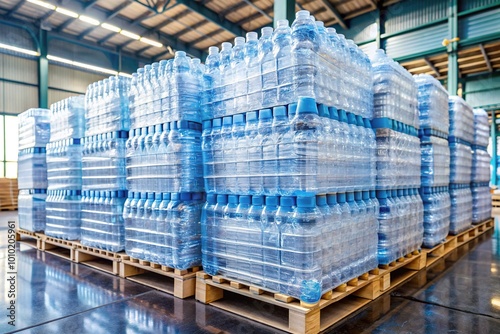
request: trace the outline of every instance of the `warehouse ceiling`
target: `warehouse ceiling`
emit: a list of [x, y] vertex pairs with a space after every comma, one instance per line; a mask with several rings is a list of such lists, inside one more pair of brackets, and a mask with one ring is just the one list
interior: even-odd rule
[[[171, 58], [175, 50], [184, 50], [194, 56], [200, 56], [208, 47], [230, 41], [248, 31], [253, 31], [272, 24], [273, 20], [273, 0], [53, 0], [1, 0], [0, 5], [0, 15], [31, 21], [51, 30], [72, 35], [79, 39], [88, 41], [134, 54], [139, 57], [157, 60]], [[327, 26], [338, 24], [347, 28], [346, 20], [377, 9], [377, 0], [297, 0], [296, 10], [304, 9], [309, 11], [319, 20], [324, 21]], [[384, 6], [399, 2], [394, 0], [384, 1]]]
[[[484, 44], [462, 49], [458, 51], [458, 62], [460, 77], [473, 74], [493, 72], [500, 70], [500, 40], [495, 42]], [[440, 80], [447, 78], [448, 66], [448, 55], [445, 53], [433, 56], [401, 63], [411, 74], [429, 74]]]

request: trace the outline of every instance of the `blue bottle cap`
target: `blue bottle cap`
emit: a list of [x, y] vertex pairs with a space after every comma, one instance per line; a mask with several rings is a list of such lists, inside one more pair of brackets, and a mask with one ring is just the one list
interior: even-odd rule
[[140, 199], [140, 192], [135, 192], [134, 195], [134, 199], [138, 199], [136, 200]]
[[257, 111], [251, 111], [246, 113], [246, 121], [249, 122], [256, 121], [258, 117]]
[[217, 195], [217, 203], [220, 204], [227, 204], [228, 196], [226, 195]]
[[156, 125], [155, 126], [155, 132], [158, 133], [163, 131], [163, 126], [162, 124], [158, 124]]
[[403, 191], [403, 195], [406, 196], [408, 196], [409, 192], [408, 193], [408, 189], [404, 189]]
[[338, 121], [339, 119], [339, 115], [338, 111], [336, 107], [329, 107], [329, 110], [330, 118]]
[[316, 203], [316, 201], [315, 196], [297, 196], [297, 206], [300, 208], [311, 208], [315, 207]]
[[238, 195], [229, 195], [228, 198], [228, 203], [230, 204], [237, 205], [239, 203], [239, 199]]
[[140, 198], [143, 199], [147, 199], [147, 193], [145, 192], [141, 192], [140, 194]]
[[259, 111], [259, 119], [271, 119], [272, 117], [272, 113], [271, 109], [264, 109]]
[[348, 120], [346, 111], [342, 109], [340, 109], [339, 112], [339, 119], [341, 122], [348, 123]]
[[327, 201], [328, 205], [336, 205], [337, 203], [337, 194], [331, 193], [332, 194], [327, 194]]
[[254, 195], [253, 197], [252, 195], [252, 205], [257, 206], [262, 206], [264, 202], [263, 196], [258, 195]]
[[192, 197], [191, 193], [180, 193], [179, 196], [179, 200], [184, 201], [188, 201], [192, 199]]
[[217, 203], [217, 195], [215, 194], [207, 194], [207, 202], [212, 205]]
[[356, 115], [356, 120], [357, 126], [364, 127], [364, 124], [363, 119], [360, 115]]
[[171, 130], [178, 130], [179, 126], [178, 128], [178, 124], [177, 122], [173, 122], [170, 124]]
[[163, 131], [170, 131], [170, 123], [164, 123], [163, 126]]
[[309, 97], [299, 97], [298, 102], [297, 109], [297, 113], [302, 114], [313, 113], [318, 114], [318, 110], [316, 102], [317, 101], [313, 98]]
[[367, 128], [371, 129], [372, 127], [371, 128], [371, 124], [369, 120], [370, 119], [364, 118], [363, 121], [365, 128]]
[[168, 200], [168, 202], [171, 198], [171, 193], [163, 193], [162, 198], [162, 200]]
[[207, 120], [203, 121], [203, 130], [207, 129], [211, 129], [212, 127], [212, 121], [210, 120]]
[[285, 106], [278, 106], [273, 108], [273, 115], [275, 118], [278, 117], [286, 117], [287, 113], [286, 108]]
[[154, 199], [154, 197], [155, 197], [153, 192], [148, 192], [147, 195], [147, 199], [150, 200], [150, 199]]
[[196, 192], [191, 194], [191, 198], [192, 200], [196, 200], [198, 201], [203, 199], [203, 193], [200, 192]]
[[326, 206], [327, 204], [327, 196], [325, 195], [317, 195], [316, 198], [316, 205], [319, 206]]
[[398, 189], [397, 192], [397, 196], [399, 197], [403, 196], [403, 189]]
[[355, 193], [354, 191], [354, 197], [355, 201], [361, 201], [362, 199], [362, 193], [360, 191], [356, 191]]
[[349, 112], [350, 113], [347, 113], [348, 124], [357, 125], [356, 118], [354, 114]]
[[171, 193], [171, 201], [178, 201], [179, 199], [179, 193], [175, 192], [173, 193]]
[[236, 124], [243, 124], [245, 123], [245, 119], [244, 114], [237, 114], [239, 115], [234, 115], [233, 118], [233, 125]]
[[[100, 197], [105, 197], [105, 191], [100, 191], [99, 194]], [[146, 196], [143, 197], [146, 198]]]
[[391, 191], [391, 197], [397, 197], [398, 196], [397, 191], [398, 190], [394, 189], [392, 190]]
[[247, 195], [243, 195], [239, 197], [239, 204], [249, 205], [251, 202], [251, 196]]
[[337, 199], [338, 203], [345, 203], [346, 201], [346, 193], [338, 193], [337, 195]]
[[265, 198], [265, 202], [266, 206], [277, 206], [279, 201], [277, 196], [268, 196]]
[[354, 200], [354, 192], [347, 192], [346, 195], [347, 202], [353, 202]]
[[227, 125], [231, 126], [232, 124], [232, 116], [225, 116], [227, 117], [223, 117], [223, 125], [225, 126], [229, 126]]
[[382, 190], [377, 190], [376, 193], [376, 197], [380, 199], [384, 199], [388, 197], [388, 191], [390, 196], [390, 191]]
[[370, 190], [370, 198], [375, 198], [376, 196], [376, 191], [374, 190]]
[[327, 106], [323, 104], [318, 104], [317, 109], [318, 107], [318, 112], [319, 116], [324, 117], [330, 118], [330, 114]]
[[215, 118], [214, 120], [213, 118], [212, 124], [213, 128], [220, 128], [222, 124], [222, 120], [219, 118]]
[[292, 103], [288, 105], [288, 114], [289, 118], [293, 118], [295, 116], [297, 109], [297, 103]]
[[155, 193], [155, 200], [158, 201], [162, 199], [162, 193]]
[[149, 126], [148, 129], [148, 134], [153, 134], [155, 129], [155, 127], [153, 126]]
[[294, 206], [296, 202], [294, 197], [288, 196], [282, 196], [280, 199], [280, 206], [288, 207], [292, 207]]

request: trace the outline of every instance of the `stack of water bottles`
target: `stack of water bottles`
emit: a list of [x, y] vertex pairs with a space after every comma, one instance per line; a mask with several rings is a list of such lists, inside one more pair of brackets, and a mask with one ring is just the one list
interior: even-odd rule
[[46, 204], [47, 220], [45, 234], [57, 238], [71, 240], [80, 240], [81, 214], [82, 164], [82, 152], [81, 139], [84, 135], [85, 127], [85, 101], [84, 96], [74, 96], [55, 103], [51, 105], [51, 122], [50, 141], [47, 145], [47, 170], [48, 186]]
[[49, 140], [50, 132], [50, 111], [47, 109], [30, 109], [18, 115], [19, 150], [18, 155], [18, 173], [19, 177], [18, 182], [19, 195], [18, 199], [19, 223], [20, 228], [34, 232], [43, 232], [45, 229], [46, 219], [45, 202], [47, 190], [47, 177], [46, 146]]
[[448, 138], [450, 149], [450, 191], [451, 203], [450, 226], [450, 234], [457, 234], [467, 229], [471, 225], [472, 215], [472, 196], [470, 187], [472, 170], [472, 152], [471, 147], [474, 142], [474, 116], [472, 108], [460, 97], [456, 96], [449, 96], [449, 109], [450, 129]]
[[235, 39], [235, 44], [223, 43], [221, 53], [215, 46], [209, 49], [204, 76], [203, 123], [203, 151], [205, 186], [207, 197], [202, 220], [202, 245], [203, 267], [211, 275], [219, 274], [292, 296], [308, 303], [316, 303], [323, 293], [364, 273], [377, 266], [377, 224], [378, 202], [375, 197], [376, 153], [375, 136], [370, 123], [372, 112], [371, 72], [370, 60], [354, 44], [314, 19], [307, 11], [299, 11], [291, 27], [286, 20], [279, 21], [276, 30], [263, 27], [261, 38], [254, 32]]
[[82, 208], [81, 243], [88, 246], [100, 248], [115, 252], [123, 250], [125, 245], [125, 236], [123, 216], [124, 203], [126, 199], [126, 142], [128, 137], [129, 123], [128, 95], [130, 79], [119, 76], [113, 76], [88, 86], [85, 98], [85, 116], [86, 120], [85, 137], [82, 142]]
[[489, 186], [490, 174], [490, 156], [487, 151], [487, 147], [489, 143], [489, 125], [488, 116], [485, 110], [481, 109], [474, 109], [474, 139], [472, 147], [473, 152], [472, 159], [472, 175], [471, 190], [473, 202], [472, 215], [472, 224], [479, 223], [491, 217], [491, 195]]
[[133, 74], [129, 96], [129, 102], [131, 126], [129, 138], [126, 143], [126, 161], [128, 197], [124, 205], [123, 216], [125, 224], [125, 251], [132, 257], [153, 262], [178, 269], [187, 269], [201, 264], [201, 244], [200, 229], [201, 209], [204, 200], [203, 165], [201, 150], [201, 136], [202, 132], [201, 115], [202, 80], [204, 71], [199, 59], [190, 59], [185, 52], [178, 51], [173, 59], [147, 65]]
[[450, 171], [450, 152], [448, 140], [449, 128], [448, 94], [439, 81], [429, 75], [422, 74], [413, 76], [418, 88], [418, 103], [420, 126], [419, 134], [422, 159], [421, 174], [422, 185], [420, 192], [424, 205], [424, 234], [423, 247], [431, 248], [443, 241], [448, 236], [450, 221], [450, 197], [449, 193]]
[[422, 245], [423, 227], [423, 206], [418, 190], [421, 184], [420, 175], [421, 162], [420, 143], [418, 132], [417, 87], [411, 75], [402, 67], [386, 55], [383, 50], [377, 50], [372, 59], [373, 73], [374, 115], [372, 125], [376, 130], [377, 168], [377, 196], [380, 203], [380, 210], [378, 216], [379, 227], [378, 232], [378, 259], [380, 264], [388, 264], [418, 249]]

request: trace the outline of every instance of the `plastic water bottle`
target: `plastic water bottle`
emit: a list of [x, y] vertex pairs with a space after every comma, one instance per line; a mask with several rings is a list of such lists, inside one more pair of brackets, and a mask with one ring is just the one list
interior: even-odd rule
[[277, 105], [286, 105], [295, 102], [295, 95], [293, 82], [294, 69], [291, 55], [292, 51], [292, 41], [291, 30], [289, 26], [289, 22], [286, 20], [278, 20], [277, 27], [273, 34], [272, 40], [273, 44], [273, 54], [276, 61], [277, 85]]
[[263, 286], [274, 291], [279, 291], [280, 283], [279, 284], [280, 275], [279, 277], [280, 267], [280, 227], [276, 218], [277, 210], [278, 212], [279, 198], [276, 196], [267, 196], [265, 199], [265, 206], [263, 210], [261, 219], [262, 223], [262, 232], [263, 268]]
[[[261, 102], [263, 108], [269, 108], [277, 105], [277, 90], [278, 86], [277, 75], [277, 65], [275, 56], [273, 52], [273, 28], [269, 27], [265, 27], [261, 29], [261, 37], [259, 40], [258, 59], [259, 57], [260, 70], [262, 77], [262, 93]], [[254, 110], [259, 108], [250, 108]]]
[[243, 112], [247, 109], [246, 106], [247, 98], [246, 100], [247, 88], [247, 79], [245, 59], [245, 39], [242, 37], [236, 37], [234, 42], [234, 46], [232, 50], [231, 59], [231, 69], [232, 77], [234, 84], [234, 95], [233, 106], [227, 110], [227, 114], [230, 115], [237, 113]]
[[299, 196], [297, 199], [297, 206], [289, 223], [285, 224], [281, 230], [282, 242], [282, 265], [291, 268], [293, 273], [290, 281], [289, 291], [290, 295], [300, 296], [300, 299], [305, 302], [314, 303], [320, 299], [321, 295], [321, 265], [322, 261], [321, 236], [321, 230], [323, 223], [321, 212], [317, 209], [314, 196]]
[[259, 136], [259, 128], [258, 113], [254, 111], [246, 113], [246, 125], [245, 129], [246, 143], [248, 155], [248, 172], [249, 194], [261, 194], [263, 189], [261, 169], [262, 155], [262, 148], [261, 143], [254, 139]]
[[262, 79], [261, 64], [259, 54], [259, 44], [257, 32], [249, 32], [247, 35], [247, 40], [245, 46], [245, 56], [246, 78], [247, 83], [246, 96], [246, 102], [244, 105], [243, 109], [237, 109], [237, 111], [257, 110], [262, 107]]
[[19, 193], [18, 203], [19, 211], [19, 227], [25, 230], [36, 232], [44, 232], [46, 224], [46, 205], [47, 191], [44, 189], [30, 189], [28, 190], [20, 190]]
[[314, 23], [311, 19], [308, 11], [297, 11], [295, 20], [292, 25], [292, 43], [291, 52], [294, 70], [293, 79], [296, 89], [296, 96], [316, 97], [314, 87], [315, 85], [319, 61], [318, 54], [320, 43], [317, 29]]
[[207, 200], [202, 210], [201, 223], [201, 232], [202, 254], [202, 258], [204, 270], [211, 275], [216, 275], [218, 272], [217, 258], [215, 254], [218, 249], [216, 249], [216, 231], [217, 223], [215, 215], [215, 207], [217, 203], [217, 195], [213, 194], [207, 194]]
[[233, 155], [235, 163], [235, 168], [233, 171], [235, 174], [235, 183], [234, 185], [236, 193], [248, 193], [249, 189], [248, 166], [248, 152], [246, 136], [246, 122], [244, 114], [241, 114], [233, 116], [232, 139], [233, 139], [234, 151]]

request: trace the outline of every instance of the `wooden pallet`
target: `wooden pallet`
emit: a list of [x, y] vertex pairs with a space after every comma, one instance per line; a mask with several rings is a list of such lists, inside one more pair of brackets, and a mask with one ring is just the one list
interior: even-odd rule
[[83, 264], [90, 267], [115, 275], [119, 275], [119, 263], [121, 260], [122, 255], [126, 254], [123, 252], [113, 252], [93, 247], [83, 245], [79, 242], [75, 242], [75, 256], [73, 260], [74, 262]]
[[[202, 303], [211, 305], [287, 332], [296, 333], [318, 333], [347, 317], [384, 293], [409, 280], [419, 272], [426, 264], [422, 262], [420, 253], [414, 252], [389, 265], [377, 268], [354, 279], [324, 294], [318, 303], [313, 305], [302, 302], [290, 296], [267, 290], [242, 281], [231, 279], [221, 276], [212, 276], [202, 271], [197, 273], [196, 290], [196, 299]], [[230, 296], [227, 299], [225, 293]]]
[[40, 240], [39, 250], [67, 259], [71, 261], [75, 261], [75, 251], [77, 246], [75, 241], [65, 240], [56, 238], [49, 236], [42, 233], [36, 233]]
[[456, 236], [447, 236], [444, 242], [441, 243], [432, 248], [422, 248], [422, 253], [426, 258], [426, 268], [434, 265], [442, 258], [446, 256], [455, 249], [456, 249], [458, 245]]
[[17, 179], [0, 178], [0, 211], [9, 210], [8, 211], [17, 210], [18, 204], [18, 186]]
[[119, 263], [119, 276], [173, 295], [179, 298], [186, 298], [195, 295], [196, 278], [196, 274], [201, 268], [195, 267], [185, 270], [180, 270], [147, 261], [137, 259], [123, 254]]
[[29, 231], [22, 229], [16, 229], [16, 241], [29, 246], [39, 249], [40, 247], [41, 242], [39, 236], [34, 232]]
[[457, 241], [457, 247], [459, 247], [464, 244], [491, 229], [494, 228], [494, 221], [493, 219], [489, 219], [479, 224], [474, 225], [470, 228], [467, 230], [456, 235]]

